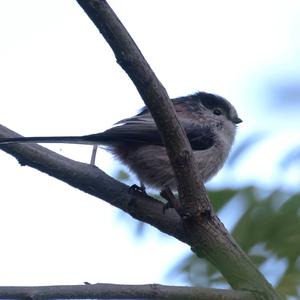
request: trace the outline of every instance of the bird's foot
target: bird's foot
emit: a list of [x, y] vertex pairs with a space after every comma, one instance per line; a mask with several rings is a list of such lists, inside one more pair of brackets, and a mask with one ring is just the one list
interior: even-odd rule
[[133, 184], [133, 185], [129, 187], [129, 191], [128, 191], [129, 193], [136, 192], [140, 192], [144, 194], [148, 194], [146, 192], [146, 189], [144, 185], [142, 183], [141, 186], [139, 186], [135, 184]]

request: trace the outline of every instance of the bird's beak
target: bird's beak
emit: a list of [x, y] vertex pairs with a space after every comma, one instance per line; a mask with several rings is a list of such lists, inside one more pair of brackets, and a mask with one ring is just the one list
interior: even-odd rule
[[238, 117], [234, 117], [232, 120], [233, 123], [235, 124], [239, 124], [239, 123], [243, 122], [242, 119], [241, 119]]

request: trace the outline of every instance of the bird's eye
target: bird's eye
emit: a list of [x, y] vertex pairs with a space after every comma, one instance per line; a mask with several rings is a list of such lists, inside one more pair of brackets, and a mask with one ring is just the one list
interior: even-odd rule
[[220, 109], [216, 108], [213, 110], [213, 113], [216, 115], [221, 115], [222, 113], [222, 111]]

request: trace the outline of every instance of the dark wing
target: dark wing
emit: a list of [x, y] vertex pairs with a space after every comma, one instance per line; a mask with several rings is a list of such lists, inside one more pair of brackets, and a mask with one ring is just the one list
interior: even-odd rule
[[147, 144], [158, 145], [163, 146], [163, 142], [155, 124], [150, 114], [147, 115], [137, 116], [119, 121], [116, 126], [109, 129], [103, 132], [102, 133], [84, 136], [85, 139], [91, 141], [99, 142], [105, 144], [111, 145], [122, 142], [122, 143], [143, 144]]
[[[133, 117], [119, 121], [116, 126], [109, 129], [101, 133], [82, 136], [70, 136], [36, 137], [21, 137], [4, 139], [0, 139], [0, 144], [17, 143], [27, 143], [31, 142], [42, 143], [68, 143], [91, 144], [97, 144], [108, 145], [108, 146], [120, 143], [128, 143], [134, 145], [153, 145], [164, 146], [162, 139], [154, 121], [146, 107], [139, 114]], [[213, 147], [215, 140], [213, 131], [206, 127], [192, 124], [185, 119], [182, 123], [193, 150], [204, 150]]]
[[[85, 136], [83, 137], [86, 141], [104, 143], [102, 144], [112, 145], [115, 143], [128, 143], [144, 145], [153, 145], [164, 146], [162, 139], [154, 121], [151, 116], [152, 115], [145, 113], [147, 114], [138, 115], [134, 117], [120, 121], [118, 126], [108, 129], [102, 133]], [[207, 127], [192, 125], [194, 126], [187, 126], [186, 122], [182, 122], [193, 150], [204, 150], [213, 146], [215, 141], [213, 132]]]

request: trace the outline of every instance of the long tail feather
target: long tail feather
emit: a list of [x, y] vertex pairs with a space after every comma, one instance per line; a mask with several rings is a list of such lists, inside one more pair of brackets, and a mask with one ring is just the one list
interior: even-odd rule
[[98, 144], [96, 140], [89, 140], [87, 137], [89, 136], [53, 136], [49, 137], [26, 137], [6, 138], [0, 138], [0, 145], [6, 144], [19, 143], [60, 143], [81, 144]]

